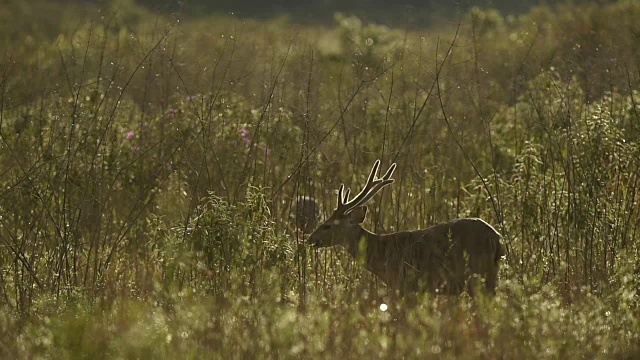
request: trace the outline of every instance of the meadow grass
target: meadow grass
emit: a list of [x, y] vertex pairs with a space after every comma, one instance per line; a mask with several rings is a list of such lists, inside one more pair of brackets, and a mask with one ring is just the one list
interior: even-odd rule
[[[337, 13], [334, 26], [299, 26], [283, 20], [259, 21], [222, 16], [191, 18], [149, 12], [128, 2], [102, 6], [52, 6], [45, 12], [31, 12], [49, 3], [34, 1], [0, 4], [0, 150], [0, 357], [7, 358], [421, 358], [603, 358], [630, 359], [640, 357], [640, 265], [639, 220], [640, 54], [635, 46], [640, 32], [640, 3], [625, 0], [606, 5], [539, 7], [517, 17], [476, 9], [443, 27], [391, 29]], [[375, 159], [398, 164], [395, 183], [373, 199], [366, 228], [382, 232], [417, 229], [462, 216], [481, 216], [499, 230], [508, 249], [495, 299], [420, 296], [416, 305], [402, 301], [340, 249], [311, 250], [292, 226], [298, 194], [318, 198], [326, 214], [333, 209], [339, 183], [358, 189]]]

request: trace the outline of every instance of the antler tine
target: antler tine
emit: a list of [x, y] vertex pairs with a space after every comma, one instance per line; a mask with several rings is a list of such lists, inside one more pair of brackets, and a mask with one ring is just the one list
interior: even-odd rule
[[344, 192], [344, 184], [341, 184], [338, 190], [338, 204], [336, 210], [342, 213], [346, 211], [346, 209], [348, 206], [348, 198], [350, 194], [350, 189], [347, 189], [347, 191], [345, 195]]
[[396, 168], [396, 163], [393, 163], [382, 178], [384, 180], [390, 180], [392, 175]]
[[365, 188], [370, 184], [374, 182], [378, 172], [380, 164], [380, 160], [378, 159], [377, 159], [374, 164], [371, 171], [367, 181], [367, 185], [366, 183]]
[[354, 208], [363, 204], [369, 200], [373, 196], [383, 187], [395, 181], [391, 177], [396, 167], [394, 162], [382, 178], [376, 179], [380, 164], [380, 160], [376, 160], [369, 175], [367, 183], [363, 189], [353, 200], [349, 201], [350, 189], [347, 189], [346, 197], [343, 194], [344, 185], [341, 185], [338, 196], [339, 200], [338, 208], [336, 210], [343, 214], [348, 212]]
[[350, 197], [351, 190], [352, 189], [348, 188], [345, 195], [344, 194], [343, 203], [348, 203], [349, 195]]
[[375, 185], [359, 200], [357, 204], [352, 207], [352, 208], [363, 204], [370, 200], [373, 196], [377, 194], [382, 188], [394, 182], [396, 180], [390, 179], [396, 167], [395, 163], [390, 166], [390, 167], [385, 174], [381, 179], [377, 179]]

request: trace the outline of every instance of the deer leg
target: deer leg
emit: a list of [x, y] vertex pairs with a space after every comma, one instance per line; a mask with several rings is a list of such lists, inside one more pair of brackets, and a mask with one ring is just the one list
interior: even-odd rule
[[485, 282], [486, 289], [489, 294], [495, 295], [496, 291], [498, 272], [499, 267], [494, 264], [496, 263], [492, 262], [493, 263], [487, 265], [489, 265], [489, 270], [486, 277]]
[[471, 275], [467, 281], [467, 291], [473, 298], [475, 290], [480, 288], [479, 280], [480, 281], [484, 280], [484, 288], [487, 294], [495, 295], [495, 291], [497, 276], [497, 271], [495, 268], [493, 259], [487, 256], [473, 255], [468, 257], [468, 263]]

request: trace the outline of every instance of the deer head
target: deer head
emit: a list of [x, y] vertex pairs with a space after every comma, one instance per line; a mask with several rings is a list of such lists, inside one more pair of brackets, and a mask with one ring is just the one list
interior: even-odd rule
[[341, 184], [338, 191], [338, 206], [329, 218], [310, 235], [308, 242], [316, 248], [329, 247], [337, 245], [346, 245], [350, 241], [357, 241], [362, 229], [361, 225], [364, 221], [367, 213], [367, 208], [364, 204], [368, 201], [385, 186], [395, 182], [391, 177], [396, 167], [396, 163], [392, 164], [382, 178], [376, 178], [380, 164], [380, 160], [376, 160], [363, 190], [353, 199], [349, 201], [350, 191], [348, 188], [344, 194], [344, 184]]

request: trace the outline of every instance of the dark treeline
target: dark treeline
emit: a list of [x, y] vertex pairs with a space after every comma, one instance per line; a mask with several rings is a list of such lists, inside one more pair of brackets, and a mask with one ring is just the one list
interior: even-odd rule
[[[451, 17], [467, 11], [470, 7], [477, 6], [485, 8], [494, 8], [505, 14], [514, 14], [526, 12], [533, 6], [544, 4], [550, 5], [569, 2], [576, 3], [587, 3], [591, 2], [610, 3], [617, 0], [457, 0], [326, 0], [318, 1], [280, 0], [265, 1], [259, 0], [133, 0], [137, 3], [151, 9], [162, 11], [181, 11], [185, 14], [194, 16], [220, 12], [246, 17], [260, 18], [261, 19], [286, 16], [294, 22], [313, 23], [328, 23], [333, 21], [333, 17], [336, 12], [344, 12], [352, 15], [356, 15], [363, 19], [395, 26], [402, 26], [408, 23], [418, 25], [429, 25], [434, 18]], [[76, 0], [80, 2], [103, 2], [107, 0]]]

